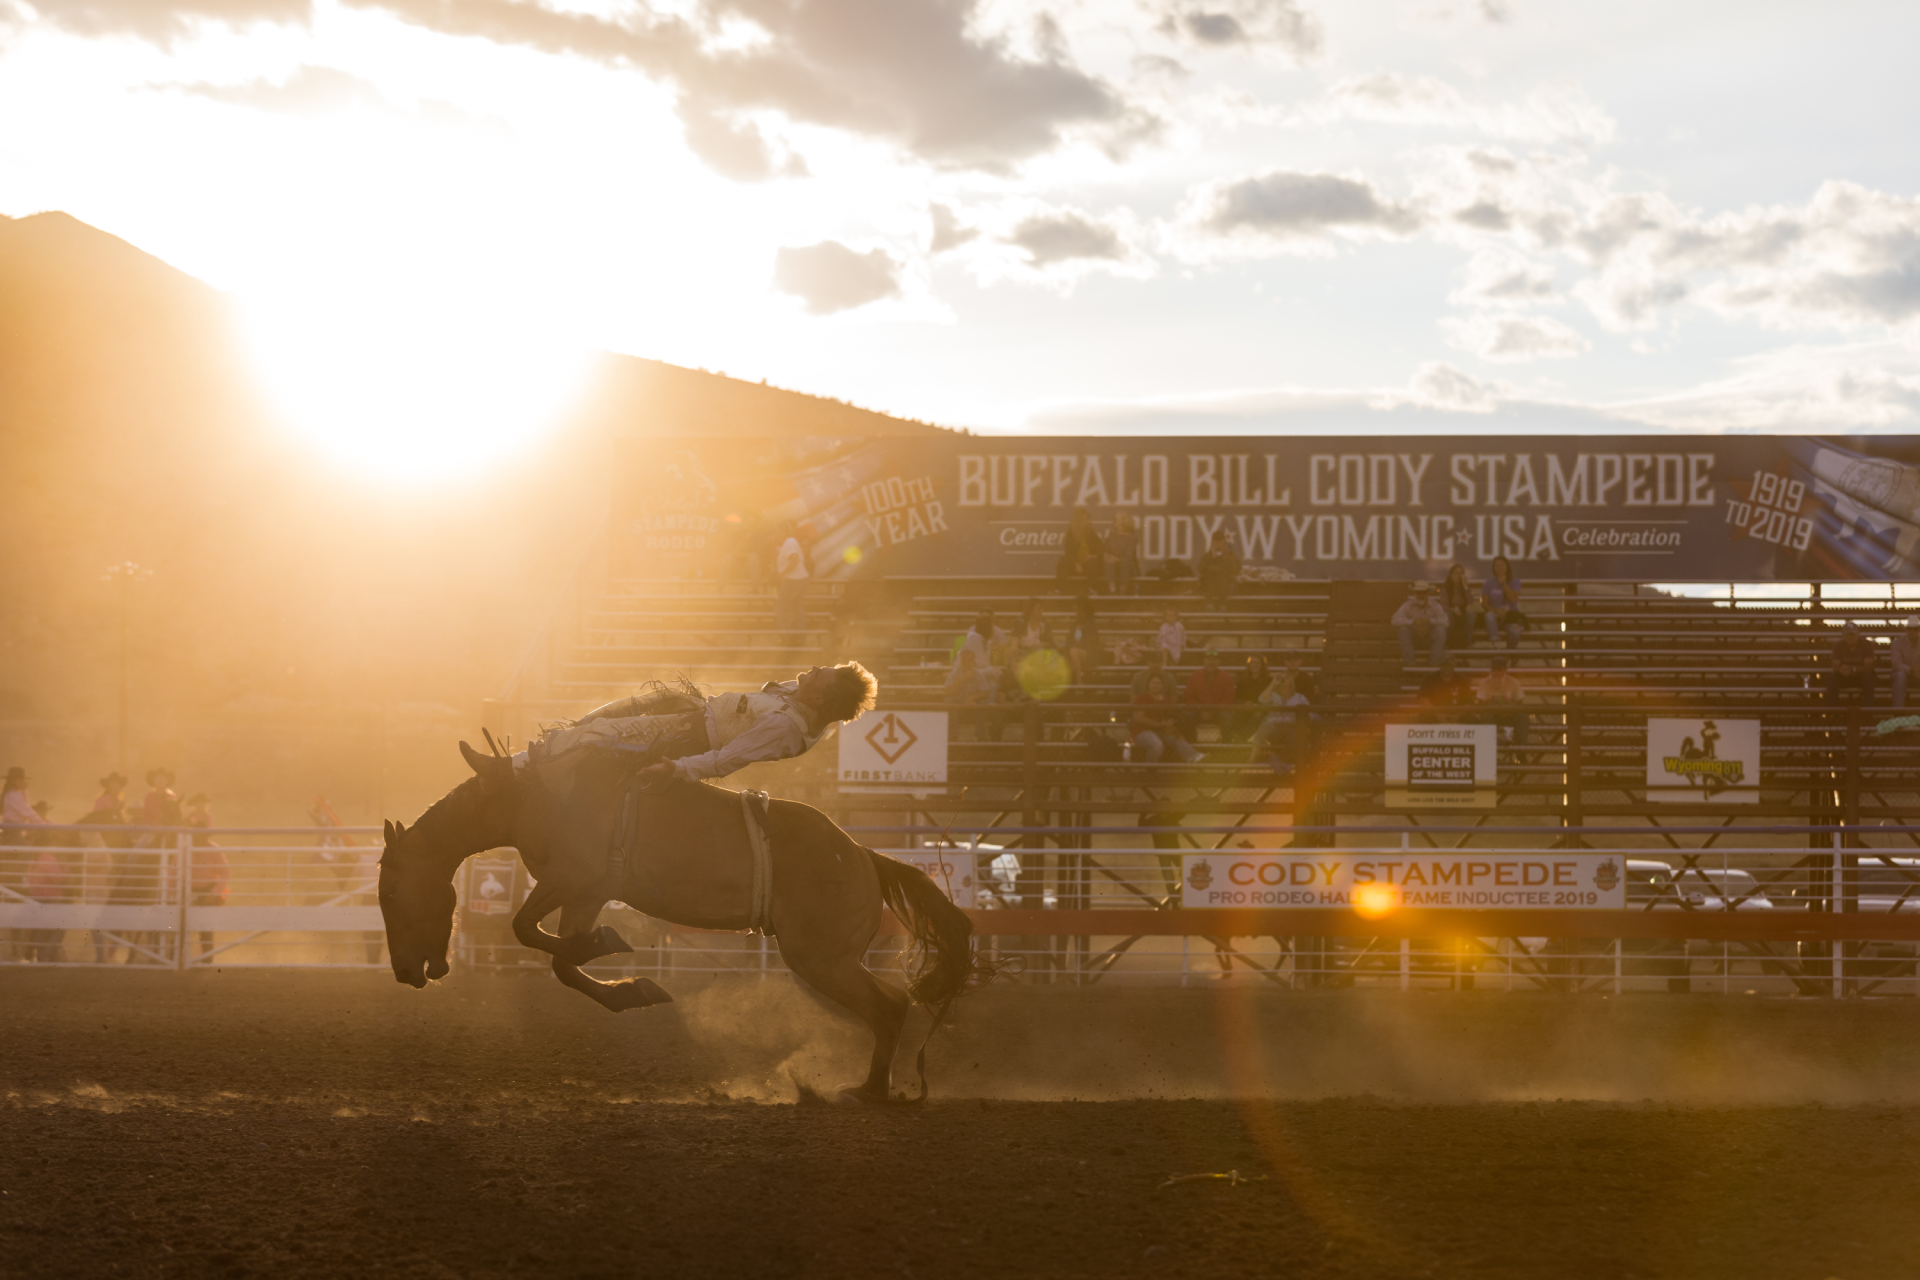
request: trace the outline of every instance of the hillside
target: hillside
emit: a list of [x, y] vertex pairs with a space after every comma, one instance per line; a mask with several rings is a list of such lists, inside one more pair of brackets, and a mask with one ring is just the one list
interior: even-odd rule
[[[579, 413], [530, 459], [423, 496], [356, 482], [310, 456], [253, 391], [225, 296], [135, 247], [61, 213], [0, 220], [0, 424], [6, 496], [0, 507], [0, 749], [64, 796], [113, 764], [120, 659], [119, 586], [102, 578], [107, 566], [134, 560], [152, 574], [127, 592], [133, 773], [158, 759], [180, 766], [218, 741], [223, 755], [257, 760], [252, 744], [271, 743], [293, 770], [362, 770], [348, 745], [419, 731], [436, 740], [473, 723], [478, 699], [497, 691], [546, 616], [555, 590], [603, 520], [610, 440], [630, 434], [875, 434], [934, 430], [822, 399], [632, 357], [602, 355]], [[57, 780], [36, 763], [54, 757], [74, 759]]]

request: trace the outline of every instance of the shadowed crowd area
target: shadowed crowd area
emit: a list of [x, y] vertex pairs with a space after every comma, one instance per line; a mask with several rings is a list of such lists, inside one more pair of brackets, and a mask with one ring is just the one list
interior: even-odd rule
[[[783, 981], [725, 981], [685, 989], [675, 1004], [620, 1017], [556, 996], [545, 977], [458, 977], [419, 993], [368, 974], [234, 972], [188, 975], [10, 971], [0, 975], [11, 1030], [0, 1051], [0, 1253], [9, 1276], [507, 1275], [1888, 1276], [1920, 1269], [1920, 1225], [1911, 1213], [1920, 1053], [1905, 1005], [1717, 998], [1612, 1000], [1184, 989], [995, 989], [966, 998], [929, 1049], [932, 1098], [924, 1107], [852, 1108], [818, 1103], [820, 1093], [861, 1073], [862, 1033]], [[1165, 1185], [1175, 1175], [1239, 1174]]]

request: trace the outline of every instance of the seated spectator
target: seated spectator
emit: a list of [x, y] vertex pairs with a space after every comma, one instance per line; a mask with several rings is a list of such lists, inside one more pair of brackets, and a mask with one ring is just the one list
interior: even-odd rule
[[1146, 654], [1146, 667], [1133, 677], [1131, 694], [1137, 697], [1145, 692], [1149, 680], [1154, 677], [1162, 677], [1164, 683], [1169, 690], [1174, 688], [1171, 673], [1166, 670], [1167, 656], [1164, 650], [1155, 647]]
[[982, 670], [990, 670], [1005, 664], [1012, 646], [1012, 636], [997, 625], [992, 609], [982, 609], [961, 641], [960, 649], [974, 652], [977, 666]]
[[1430, 584], [1418, 583], [1410, 596], [1392, 616], [1391, 623], [1397, 628], [1403, 667], [1415, 666], [1417, 653], [1425, 652], [1431, 666], [1439, 666], [1445, 651], [1448, 620], [1447, 610], [1435, 599]]
[[1258, 704], [1258, 698], [1272, 681], [1272, 674], [1265, 658], [1257, 654], [1247, 656], [1242, 668], [1235, 675], [1234, 703], [1245, 710], [1236, 712], [1229, 736], [1235, 741], [1247, 741], [1257, 728], [1263, 716]]
[[1892, 705], [1896, 708], [1905, 708], [1910, 674], [1920, 663], [1920, 614], [1909, 615], [1900, 634], [1893, 639], [1890, 648], [1892, 671]]
[[1844, 623], [1842, 634], [1835, 643], [1831, 652], [1827, 691], [1828, 701], [1837, 703], [1842, 693], [1848, 689], [1858, 692], [1862, 706], [1872, 706], [1875, 691], [1877, 647], [1872, 640], [1861, 634], [1855, 621], [1849, 620]]
[[1186, 630], [1177, 609], [1170, 607], [1164, 610], [1162, 623], [1158, 632], [1158, 647], [1170, 663], [1179, 664], [1186, 645]]
[[1180, 762], [1189, 763], [1200, 760], [1201, 754], [1182, 735], [1175, 722], [1174, 715], [1177, 704], [1169, 692], [1164, 674], [1152, 673], [1147, 679], [1144, 691], [1134, 696], [1131, 726], [1132, 760], [1139, 763], [1157, 763], [1170, 751]]
[[1023, 612], [1017, 631], [1014, 648], [1021, 655], [1043, 646], [1048, 625], [1043, 604], [1039, 599], [1029, 601]]
[[1132, 596], [1135, 592], [1135, 581], [1139, 568], [1139, 537], [1137, 521], [1131, 513], [1121, 511], [1115, 518], [1113, 529], [1105, 540], [1104, 559], [1111, 581], [1111, 589], [1114, 594]]
[[1214, 612], [1224, 611], [1236, 587], [1242, 566], [1241, 556], [1231, 548], [1229, 536], [1223, 531], [1216, 531], [1211, 537], [1208, 550], [1201, 556], [1196, 567], [1200, 591], [1207, 609]]
[[[1235, 683], [1233, 675], [1221, 668], [1219, 649], [1210, 647], [1204, 651], [1202, 666], [1191, 674], [1186, 682], [1184, 701], [1190, 709], [1230, 707], [1234, 703]], [[1221, 724], [1228, 716], [1221, 710], [1189, 710], [1191, 724]]]
[[1437, 670], [1423, 679], [1419, 687], [1418, 700], [1422, 706], [1437, 709], [1448, 709], [1474, 706], [1476, 699], [1474, 684], [1460, 674], [1454, 660], [1449, 656], [1442, 660]]
[[1291, 768], [1299, 763], [1297, 747], [1304, 733], [1309, 743], [1317, 730], [1319, 716], [1312, 710], [1315, 685], [1311, 675], [1297, 672], [1298, 659], [1290, 659], [1296, 671], [1285, 679], [1284, 690], [1281, 677], [1276, 677], [1259, 699], [1267, 713], [1252, 738], [1257, 755], [1263, 754], [1276, 770]]
[[1066, 651], [1070, 666], [1072, 683], [1082, 686], [1093, 683], [1098, 674], [1103, 655], [1096, 617], [1090, 601], [1082, 598], [1076, 605], [1074, 622], [1067, 635]]
[[995, 700], [996, 689], [992, 675], [980, 669], [974, 652], [963, 648], [957, 655], [955, 665], [943, 688], [942, 699], [952, 710], [950, 714], [954, 728], [958, 730], [971, 724], [983, 727], [992, 726], [991, 712], [971, 709], [989, 707]]
[[1484, 721], [1499, 726], [1515, 745], [1527, 744], [1530, 717], [1523, 708], [1526, 696], [1524, 686], [1508, 671], [1509, 661], [1503, 654], [1492, 658], [1492, 671], [1474, 687], [1475, 703], [1481, 708]]
[[1520, 612], [1521, 584], [1513, 575], [1510, 562], [1505, 556], [1496, 556], [1493, 561], [1491, 573], [1483, 584], [1481, 600], [1484, 609], [1490, 641], [1497, 646], [1504, 641], [1507, 648], [1516, 648], [1527, 624], [1526, 616]]

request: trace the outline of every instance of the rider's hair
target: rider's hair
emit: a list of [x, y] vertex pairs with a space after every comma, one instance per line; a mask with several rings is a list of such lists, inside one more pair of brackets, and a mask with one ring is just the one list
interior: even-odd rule
[[821, 704], [821, 711], [829, 721], [850, 720], [875, 706], [877, 694], [877, 679], [856, 660], [834, 666], [831, 670], [836, 678], [833, 685]]

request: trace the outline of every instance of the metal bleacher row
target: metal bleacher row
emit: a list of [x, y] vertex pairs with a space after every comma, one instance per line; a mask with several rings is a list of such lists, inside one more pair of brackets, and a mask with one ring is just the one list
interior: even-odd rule
[[[1808, 787], [1842, 748], [1822, 690], [1827, 654], [1847, 619], [1883, 644], [1904, 621], [1907, 603], [1885, 587], [1877, 598], [1807, 590], [1764, 597], [1681, 594], [1630, 584], [1530, 580], [1522, 601], [1531, 624], [1515, 649], [1495, 648], [1483, 631], [1454, 657], [1469, 679], [1485, 674], [1496, 652], [1506, 654], [1529, 691], [1533, 731], [1512, 788], [1517, 801], [1529, 790], [1528, 767], [1541, 774], [1537, 790], [1565, 797], [1569, 764], [1626, 806], [1647, 714], [1766, 716], [1782, 782], [1801, 774]], [[1030, 601], [1038, 600], [1059, 635], [1071, 624], [1075, 599], [1048, 578], [963, 578], [814, 585], [804, 631], [789, 636], [774, 628], [772, 591], [739, 581], [614, 579], [582, 614], [574, 643], [555, 659], [547, 690], [556, 715], [629, 693], [641, 681], [684, 677], [715, 687], [750, 687], [818, 661], [858, 658], [881, 676], [883, 708], [938, 708], [955, 646], [980, 610], [988, 607], [1009, 630]], [[1130, 596], [1093, 595], [1105, 653], [1096, 673], [1043, 703], [959, 718], [950, 755], [955, 778], [988, 783], [1015, 769], [1090, 767], [1089, 734], [1124, 739], [1134, 667], [1114, 664], [1113, 650], [1127, 641], [1150, 651], [1165, 607], [1179, 608], [1188, 630], [1188, 653], [1172, 673], [1181, 685], [1208, 646], [1233, 670], [1255, 653], [1271, 662], [1296, 654], [1317, 680], [1324, 735], [1377, 733], [1380, 722], [1411, 711], [1424, 667], [1403, 668], [1390, 614], [1407, 595], [1407, 583], [1245, 582], [1222, 612], [1207, 612], [1190, 579], [1154, 580]], [[1203, 760], [1183, 772], [1222, 781], [1266, 767], [1231, 729], [1195, 735]], [[1379, 777], [1379, 745], [1358, 738], [1341, 752], [1344, 786], [1360, 792]], [[1853, 745], [1863, 769], [1889, 776], [1906, 767], [1903, 740], [1868, 736]], [[1139, 778], [1172, 767], [1106, 763], [1100, 769]], [[1859, 730], [1884, 714], [1843, 703]], [[1884, 706], [1890, 684], [1883, 654], [1879, 695]], [[1807, 752], [1795, 753], [1796, 726], [1804, 726]]]

